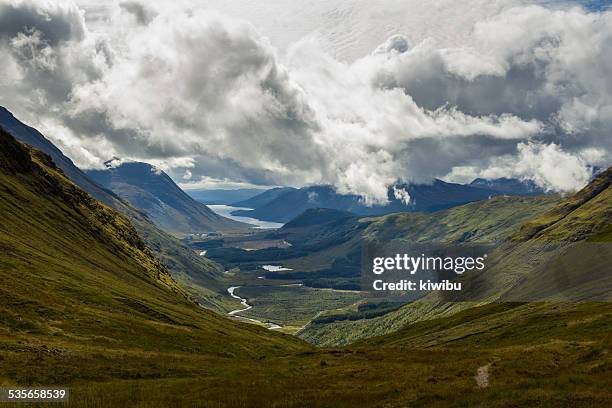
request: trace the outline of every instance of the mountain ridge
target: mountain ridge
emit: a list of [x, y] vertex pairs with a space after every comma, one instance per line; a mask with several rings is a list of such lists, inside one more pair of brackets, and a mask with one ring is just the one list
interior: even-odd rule
[[[58, 148], [36, 129], [25, 124], [17, 119], [7, 108], [0, 106], [0, 127], [20, 141], [29, 145], [49, 155], [57, 166], [73, 181], [78, 185], [97, 199], [113, 207], [120, 207], [124, 204], [120, 198], [111, 191], [94, 182], [66, 156]], [[123, 211], [128, 211], [124, 207]]]
[[[346, 195], [338, 194], [332, 186], [311, 186], [287, 192], [261, 206], [249, 211], [234, 211], [233, 215], [247, 216], [275, 222], [288, 222], [309, 208], [323, 208], [347, 211], [363, 216], [373, 216], [399, 212], [432, 212], [452, 207], [470, 202], [477, 201], [504, 194], [503, 192], [445, 182], [436, 178], [431, 185], [399, 185], [389, 189], [388, 196], [389, 203], [385, 205], [364, 205], [362, 197], [355, 195]], [[410, 202], [405, 202], [402, 197], [397, 198], [396, 189], [401, 189], [410, 196]]]
[[514, 195], [535, 195], [544, 194], [545, 192], [542, 188], [538, 187], [533, 181], [525, 181], [509, 178], [485, 179], [481, 178], [477, 178], [468, 184], [473, 187], [490, 189]]
[[248, 225], [218, 215], [205, 205], [195, 200], [177, 186], [171, 178], [159, 168], [144, 162], [127, 161], [116, 165], [110, 165], [104, 170], [87, 170], [86, 174], [99, 184], [112, 191], [138, 208], [144, 211], [153, 222], [162, 229], [173, 234], [187, 234], [225, 230], [238, 230], [248, 228]]
[[101, 186], [90, 178], [81, 170], [40, 132], [16, 119], [13, 114], [4, 107], [0, 107], [0, 127], [17, 140], [34, 147], [50, 156], [55, 166], [59, 168], [69, 179], [92, 196], [126, 216], [133, 224], [147, 245], [171, 272], [174, 278], [182, 282], [185, 287], [189, 287], [196, 298], [204, 305], [213, 309], [223, 311], [231, 310], [234, 303], [226, 294], [225, 285], [220, 282], [223, 271], [220, 266], [204, 257], [199, 256], [192, 250], [176, 239], [155, 226], [143, 211], [137, 209], [122, 199], [113, 192]]
[[232, 205], [237, 202], [250, 199], [251, 198], [262, 193], [266, 189], [244, 188], [238, 189], [185, 189], [184, 191], [197, 201], [207, 205]]
[[277, 198], [289, 192], [295, 191], [296, 189], [292, 187], [274, 187], [276, 188], [269, 189], [248, 199], [234, 202], [231, 206], [239, 207], [256, 209], [265, 205], [266, 205]]
[[[575, 194], [565, 198], [548, 209], [530, 217], [503, 240], [501, 244], [490, 254], [487, 263], [491, 265], [482, 273], [473, 275], [465, 274], [458, 279], [466, 285], [457, 296], [433, 292], [422, 298], [383, 315], [368, 319], [357, 316], [327, 318], [319, 323], [315, 320], [300, 333], [303, 338], [324, 345], [336, 345], [391, 333], [409, 327], [415, 323], [451, 317], [479, 305], [492, 305], [496, 303], [527, 302], [566, 302], [609, 301], [612, 297], [612, 277], [609, 273], [609, 266], [612, 262], [612, 252], [609, 247], [612, 237], [612, 167], [597, 176], [592, 182]], [[419, 235], [419, 229], [409, 228], [406, 233]], [[371, 231], [381, 224], [374, 223], [369, 227]], [[400, 215], [390, 215], [385, 218], [396, 218]]]
[[[60, 350], [65, 361], [74, 359], [71, 353], [83, 355], [83, 350], [117, 349], [129, 354], [134, 347], [152, 353], [166, 349], [178, 352], [189, 347], [203, 347], [206, 353], [212, 355], [230, 350], [238, 354], [276, 353], [277, 348], [284, 350], [304, 349], [304, 345], [288, 337], [277, 335], [261, 328], [232, 321], [197, 305], [193, 298], [177, 284], [163, 264], [151, 253], [128, 219], [94, 198], [75, 184], [56, 166], [48, 155], [17, 141], [7, 132], [0, 130], [0, 278], [0, 293], [3, 301], [0, 307], [0, 342], [3, 355], [0, 364], [14, 357], [10, 350], [44, 344]], [[231, 344], [221, 340], [231, 338]], [[37, 365], [46, 363], [39, 359]]]

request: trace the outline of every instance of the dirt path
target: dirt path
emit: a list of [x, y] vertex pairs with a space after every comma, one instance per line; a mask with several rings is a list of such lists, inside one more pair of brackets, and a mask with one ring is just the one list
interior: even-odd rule
[[478, 388], [484, 388], [488, 387], [489, 383], [489, 369], [491, 365], [490, 363], [480, 367], [477, 369], [477, 373], [474, 377], [475, 380]]

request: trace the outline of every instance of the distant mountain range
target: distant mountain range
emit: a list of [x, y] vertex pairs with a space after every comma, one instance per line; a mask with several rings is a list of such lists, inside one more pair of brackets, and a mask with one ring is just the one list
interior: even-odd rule
[[242, 201], [234, 202], [232, 205], [236, 207], [250, 208], [254, 209], [262, 207], [268, 204], [284, 194], [292, 192], [297, 191], [297, 189], [290, 187], [277, 187], [265, 191], [248, 199]]
[[177, 234], [184, 234], [208, 232], [226, 230], [239, 230], [248, 228], [248, 225], [221, 216], [212, 211], [205, 205], [195, 200], [178, 187], [170, 177], [160, 169], [147, 163], [139, 162], [122, 162], [117, 159], [106, 162], [107, 169], [103, 170], [89, 170], [85, 173], [99, 184], [109, 189], [138, 208], [144, 211], [153, 222], [165, 231]]
[[102, 202], [133, 218], [142, 217], [134, 213], [140, 211], [158, 226], [167, 232], [180, 235], [216, 231], [233, 231], [248, 228], [247, 224], [228, 219], [213, 212], [203, 202], [214, 204], [223, 204], [252, 209], [234, 211], [234, 215], [251, 217], [267, 221], [288, 222], [310, 208], [322, 208], [335, 209], [365, 216], [382, 215], [398, 212], [432, 212], [500, 195], [535, 195], [544, 192], [532, 182], [506, 178], [491, 180], [477, 179], [468, 185], [457, 184], [436, 180], [430, 185], [409, 185], [395, 186], [411, 197], [409, 202], [390, 189], [388, 195], [389, 203], [385, 205], [366, 206], [358, 195], [339, 195], [332, 186], [313, 186], [301, 188], [281, 187], [263, 191], [256, 189], [218, 190], [195, 190], [188, 194], [181, 190], [167, 174], [148, 163], [109, 161], [107, 169], [83, 172], [55, 146], [35, 129], [20, 122], [6, 108], [0, 107], [0, 125], [19, 140], [48, 153], [70, 179]]
[[[309, 208], [325, 208], [351, 212], [357, 215], [381, 215], [398, 212], [432, 212], [475, 201], [486, 199], [507, 193], [479, 186], [477, 187], [445, 182], [441, 180], [436, 180], [430, 185], [402, 185], [389, 189], [388, 197], [389, 203], [385, 205], [366, 206], [360, 196], [338, 194], [332, 186], [313, 186], [290, 190], [285, 192], [274, 191], [275, 198], [269, 200], [271, 194], [264, 193], [240, 204], [245, 207], [254, 208], [250, 211], [243, 210], [235, 211], [234, 215], [246, 216], [274, 222], [288, 222]], [[402, 196], [395, 193], [399, 189], [411, 197], [408, 203]], [[262, 200], [263, 205], [257, 205], [264, 194], [266, 199]]]
[[204, 204], [211, 205], [234, 205], [234, 203], [249, 199], [260, 194], [267, 190], [261, 189], [249, 188], [251, 189], [203, 189], [185, 190], [186, 193], [196, 200]]

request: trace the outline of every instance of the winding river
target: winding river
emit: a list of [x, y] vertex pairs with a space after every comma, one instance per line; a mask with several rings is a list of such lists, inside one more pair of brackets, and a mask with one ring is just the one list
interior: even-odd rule
[[242, 316], [240, 316], [237, 314], [246, 311], [252, 308], [253, 306], [248, 304], [247, 299], [240, 297], [234, 293], [236, 289], [240, 288], [240, 286], [232, 286], [227, 289], [230, 296], [236, 299], [240, 300], [241, 304], [243, 308], [233, 310], [228, 313], [228, 315], [244, 320], [265, 325], [270, 330], [283, 328], [282, 326], [269, 322], [265, 323], [259, 320], [249, 318]]

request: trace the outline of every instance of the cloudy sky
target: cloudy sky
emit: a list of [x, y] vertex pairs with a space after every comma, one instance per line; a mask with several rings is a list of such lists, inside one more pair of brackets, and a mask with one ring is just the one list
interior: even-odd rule
[[586, 184], [593, 168], [612, 164], [612, 11], [607, 13], [607, 2], [489, 0], [424, 2], [415, 0], [312, 0], [298, 3], [292, 0], [179, 0], [151, 2], [82, 0], [64, 1], [0, 0], [0, 104], [43, 132], [82, 168], [96, 168], [111, 157], [152, 162], [164, 169], [184, 187], [331, 184], [341, 192], [361, 194], [368, 203], [385, 201], [388, 186], [399, 181], [421, 183], [437, 178], [465, 182], [477, 177], [519, 177], [554, 191], [572, 191]]

